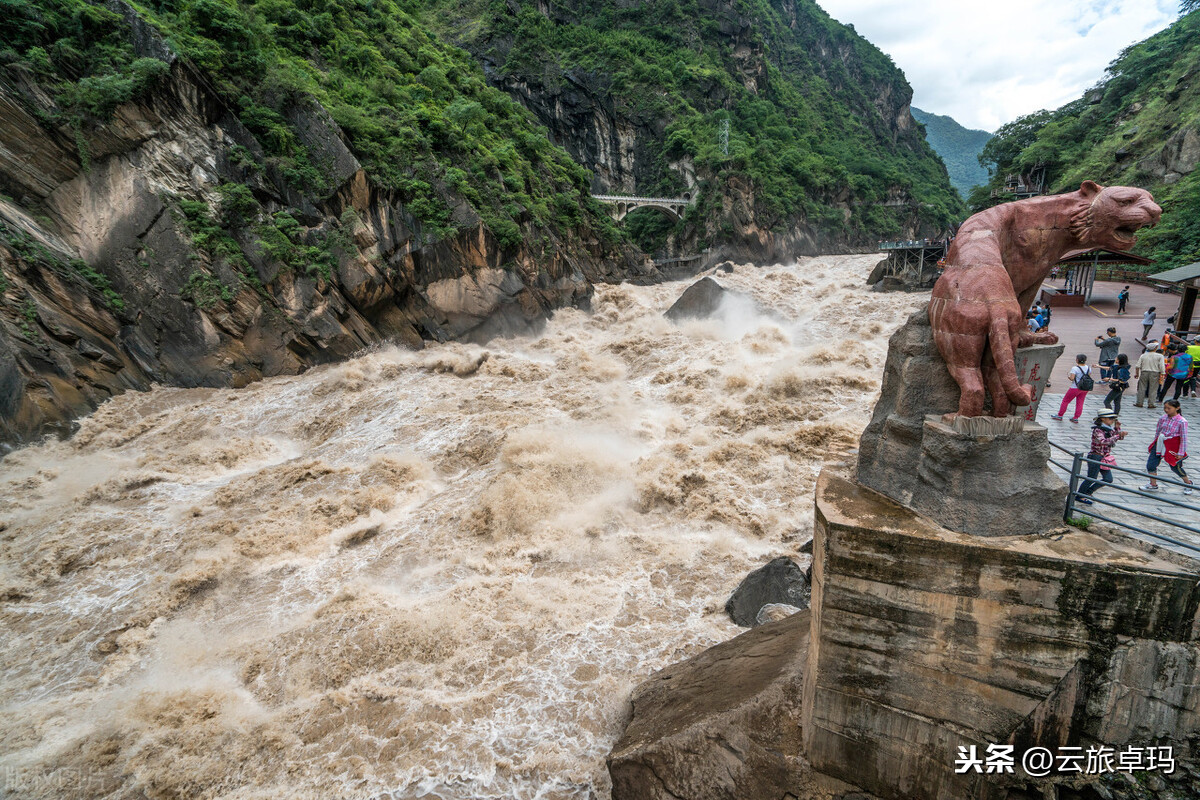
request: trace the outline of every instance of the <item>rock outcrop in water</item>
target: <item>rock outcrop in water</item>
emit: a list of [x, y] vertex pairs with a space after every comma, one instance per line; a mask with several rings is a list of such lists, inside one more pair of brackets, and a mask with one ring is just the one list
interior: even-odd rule
[[799, 612], [785, 619], [764, 625], [653, 675], [633, 693], [633, 717], [608, 759], [614, 797], [623, 800], [672, 800], [676, 798], [805, 798], [809, 800], [835, 800], [849, 796], [871, 800], [838, 780], [817, 774], [799, 753], [801, 736], [799, 715], [803, 668], [808, 652], [809, 613]]
[[664, 314], [669, 320], [676, 321], [691, 318], [702, 318], [711, 316], [717, 312], [728, 291], [711, 277], [706, 276], [687, 288], [679, 298]]
[[[595, 280], [655, 280], [657, 273], [629, 251], [607, 245], [579, 227], [580, 241], [555, 241], [542, 229], [538, 245], [501, 243], [470, 205], [445, 186], [440, 189], [453, 209], [453, 233], [433, 232], [408, 210], [396, 192], [379, 187], [363, 168], [348, 139], [321, 104], [302, 96], [287, 106], [288, 123], [331, 189], [303, 190], [285, 175], [205, 76], [173, 53], [161, 36], [130, 7], [112, 0], [137, 56], [170, 64], [166, 74], [142, 96], [116, 106], [107, 123], [71, 130], [33, 72], [16, 63], [0, 72], [0, 383], [0, 443], [19, 442], [46, 430], [61, 429], [115, 393], [159, 383], [187, 386], [240, 386], [264, 376], [297, 373], [312, 365], [344, 358], [376, 342], [395, 341], [418, 348], [424, 339], [483, 338], [535, 327], [552, 309], [586, 302]], [[261, 221], [254, 226], [228, 224], [241, 207]]]
[[744, 627], [752, 627], [758, 624], [763, 608], [770, 605], [785, 605], [800, 609], [808, 608], [809, 587], [805, 574], [790, 557], [783, 556], [772, 559], [769, 563], [747, 575], [737, 587], [726, 603], [725, 610], [737, 625]]

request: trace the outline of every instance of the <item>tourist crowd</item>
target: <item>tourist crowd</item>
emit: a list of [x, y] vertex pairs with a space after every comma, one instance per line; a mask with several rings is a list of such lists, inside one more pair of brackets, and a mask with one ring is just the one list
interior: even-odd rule
[[[1103, 403], [1104, 409], [1093, 420], [1090, 449], [1087, 455], [1088, 477], [1078, 488], [1076, 502], [1090, 506], [1093, 493], [1104, 484], [1113, 482], [1112, 467], [1117, 463], [1113, 447], [1128, 435], [1121, 427], [1119, 419], [1124, 392], [1136, 383], [1135, 407], [1152, 409], [1161, 404], [1164, 412], [1157, 422], [1152, 440], [1147, 447], [1148, 456], [1145, 468], [1150, 480], [1139, 488], [1147, 493], [1160, 491], [1156, 472], [1164, 461], [1184, 485], [1183, 493], [1191, 495], [1193, 482], [1184, 467], [1188, 456], [1188, 422], [1182, 412], [1181, 398], [1195, 398], [1200, 392], [1200, 335], [1190, 340], [1169, 330], [1159, 339], [1148, 339], [1157, 317], [1155, 307], [1150, 307], [1143, 316], [1144, 334], [1138, 342], [1143, 351], [1132, 365], [1128, 354], [1121, 352], [1122, 341], [1115, 327], [1110, 327], [1093, 341], [1098, 351], [1095, 365], [1086, 353], [1079, 353], [1067, 377], [1068, 384], [1057, 413], [1050, 418], [1062, 422], [1069, 407], [1074, 406], [1070, 422], [1079, 423], [1087, 395], [1102, 384], [1107, 391]], [[1030, 330], [1045, 330], [1051, 312], [1039, 302], [1028, 314]], [[1128, 295], [1119, 298], [1119, 313], [1123, 312]]]

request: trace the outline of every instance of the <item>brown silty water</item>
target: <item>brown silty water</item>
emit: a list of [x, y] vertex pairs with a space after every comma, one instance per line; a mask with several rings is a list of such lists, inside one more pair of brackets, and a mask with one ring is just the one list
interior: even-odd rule
[[726, 301], [719, 318], [673, 325], [661, 315], [689, 283], [597, 287], [592, 312], [560, 310], [539, 338], [431, 346], [421, 353], [386, 348], [334, 366], [233, 390], [158, 389], [116, 397], [83, 422], [74, 438], [19, 450], [0, 461], [0, 710], [0, 782], [11, 797], [294, 798], [604, 798], [610, 793], [603, 759], [627, 720], [629, 691], [653, 671], [738, 634], [722, 604], [745, 573], [810, 538], [814, 481], [823, 464], [855, 447], [877, 393], [888, 335], [928, 296], [868, 294], [862, 282], [878, 256], [847, 256], [716, 275], [756, 301]]

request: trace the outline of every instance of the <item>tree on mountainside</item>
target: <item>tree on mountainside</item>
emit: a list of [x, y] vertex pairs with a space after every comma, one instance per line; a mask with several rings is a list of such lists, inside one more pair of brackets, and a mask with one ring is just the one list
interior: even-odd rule
[[1035, 142], [1041, 129], [1054, 118], [1055, 111], [1043, 110], [1019, 118], [1001, 127], [992, 139], [987, 142], [978, 156], [978, 162], [994, 176], [1007, 170], [1014, 163], [1024, 150]]
[[968, 199], [974, 211], [1001, 201], [1008, 175], [1028, 175], [1037, 170], [1050, 193], [1074, 190], [1085, 178], [1112, 185], [1133, 185], [1149, 190], [1163, 209], [1162, 223], [1140, 235], [1134, 253], [1156, 260], [1155, 269], [1167, 269], [1200, 260], [1200, 170], [1191, 159], [1180, 157], [1181, 143], [1200, 120], [1200, 86], [1193, 77], [1200, 72], [1200, 12], [1200, 0], [1185, 0], [1180, 8], [1186, 13], [1164, 30], [1123, 50], [1107, 69], [1104, 78], [1081, 97], [1057, 109], [1023, 117], [1001, 128], [980, 154], [980, 161], [991, 168], [991, 180]]
[[1181, 15], [1185, 15], [1193, 11], [1200, 10], [1200, 0], [1181, 0], [1181, 4], [1180, 11]]

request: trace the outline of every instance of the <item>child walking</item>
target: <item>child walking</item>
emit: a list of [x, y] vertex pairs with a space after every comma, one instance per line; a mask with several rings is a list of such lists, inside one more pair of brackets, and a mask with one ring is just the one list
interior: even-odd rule
[[[1116, 413], [1107, 409], [1096, 416], [1092, 431], [1091, 448], [1087, 456], [1088, 466], [1088, 480], [1084, 481], [1078, 491], [1076, 502], [1085, 505], [1092, 505], [1091, 495], [1105, 483], [1113, 483], [1111, 466], [1117, 464], [1112, 452], [1113, 445], [1128, 434], [1121, 429]], [[1096, 479], [1101, 475], [1101, 480]]]

